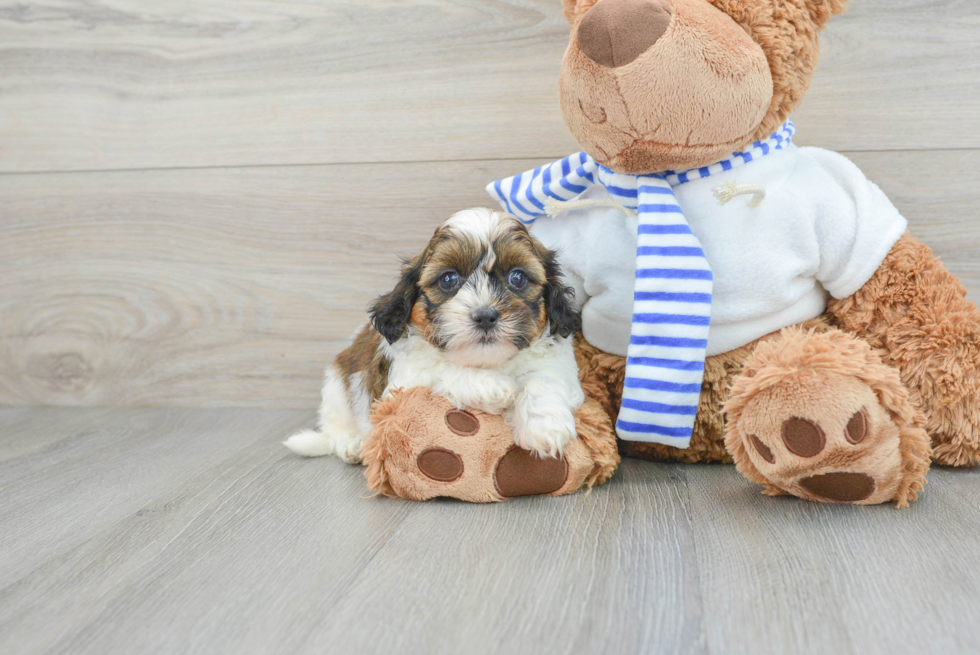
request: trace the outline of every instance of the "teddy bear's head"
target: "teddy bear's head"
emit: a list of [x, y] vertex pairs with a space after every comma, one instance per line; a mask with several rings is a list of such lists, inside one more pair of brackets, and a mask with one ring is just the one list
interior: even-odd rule
[[563, 61], [559, 83], [562, 111], [568, 128], [584, 150], [598, 162], [617, 172], [635, 174], [688, 169], [709, 165], [774, 132], [799, 104], [808, 88], [818, 57], [817, 33], [832, 15], [842, 12], [848, 0], [563, 0], [566, 15], [572, 26], [570, 41]]

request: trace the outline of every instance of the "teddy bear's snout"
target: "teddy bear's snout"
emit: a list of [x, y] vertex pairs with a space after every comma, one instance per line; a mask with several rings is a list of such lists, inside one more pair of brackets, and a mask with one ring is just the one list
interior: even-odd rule
[[674, 9], [669, 0], [602, 0], [588, 11], [577, 28], [577, 41], [582, 52], [591, 60], [605, 67], [614, 68], [625, 65], [633, 61], [655, 44], [668, 29]]

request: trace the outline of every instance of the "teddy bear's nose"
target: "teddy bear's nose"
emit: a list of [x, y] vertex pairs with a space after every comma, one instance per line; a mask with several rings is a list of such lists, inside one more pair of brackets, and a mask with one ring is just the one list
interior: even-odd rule
[[577, 40], [580, 50], [590, 59], [603, 66], [613, 68], [630, 63], [651, 47], [667, 31], [673, 11], [670, 0], [601, 0], [587, 12], [577, 28]]

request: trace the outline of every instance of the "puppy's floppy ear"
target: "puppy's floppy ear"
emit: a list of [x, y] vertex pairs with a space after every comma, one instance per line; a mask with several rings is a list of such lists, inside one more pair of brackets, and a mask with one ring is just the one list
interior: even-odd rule
[[410, 319], [412, 309], [419, 296], [419, 289], [418, 285], [424, 257], [420, 255], [404, 262], [400, 278], [394, 289], [389, 293], [378, 297], [371, 306], [369, 310], [372, 326], [391, 344], [398, 340], [403, 334]]
[[574, 290], [562, 283], [560, 266], [555, 252], [544, 248], [540, 243], [535, 243], [539, 258], [544, 265], [546, 278], [543, 291], [547, 315], [550, 325], [550, 331], [551, 335], [560, 334], [563, 338], [573, 335], [580, 329], [581, 317], [574, 304]]

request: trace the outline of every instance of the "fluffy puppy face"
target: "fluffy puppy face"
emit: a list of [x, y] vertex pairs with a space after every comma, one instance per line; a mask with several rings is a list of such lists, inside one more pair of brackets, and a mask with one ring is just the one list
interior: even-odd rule
[[438, 228], [423, 252], [405, 264], [400, 280], [392, 292], [379, 298], [371, 308], [372, 324], [389, 343], [397, 341], [411, 328], [456, 362], [464, 365], [490, 367], [504, 362], [543, 334], [569, 336], [579, 328], [579, 316], [571, 302], [571, 291], [561, 283], [559, 267], [554, 253], [545, 248], [512, 216], [481, 208], [462, 211], [450, 218]]

